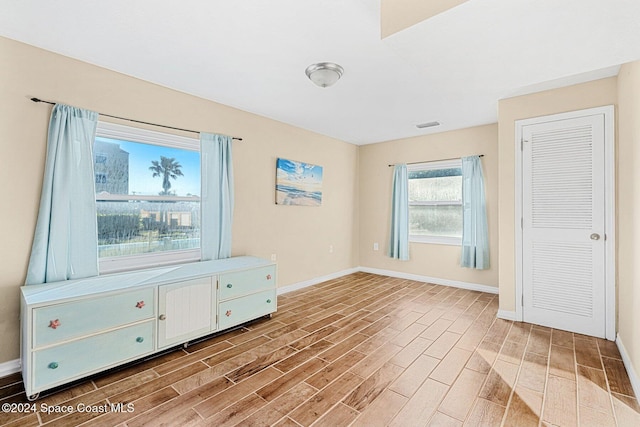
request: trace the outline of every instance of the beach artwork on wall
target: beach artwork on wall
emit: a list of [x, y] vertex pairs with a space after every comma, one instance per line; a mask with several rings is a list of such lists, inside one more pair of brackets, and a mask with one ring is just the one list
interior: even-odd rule
[[320, 166], [297, 161], [278, 158], [276, 166], [276, 204], [281, 205], [320, 206], [322, 199], [322, 188], [323, 168]]

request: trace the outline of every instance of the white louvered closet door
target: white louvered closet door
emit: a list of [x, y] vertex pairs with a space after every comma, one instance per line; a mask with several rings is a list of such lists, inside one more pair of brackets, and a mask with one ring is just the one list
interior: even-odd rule
[[605, 242], [604, 115], [599, 114], [523, 126], [523, 155], [522, 160], [523, 186], [523, 321], [594, 336], [605, 337]]

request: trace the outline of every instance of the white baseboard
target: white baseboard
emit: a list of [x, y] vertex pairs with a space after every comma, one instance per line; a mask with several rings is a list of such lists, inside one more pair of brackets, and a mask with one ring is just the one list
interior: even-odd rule
[[[395, 271], [364, 267], [357, 267], [344, 270], [338, 272], [289, 285], [277, 289], [277, 294], [279, 295], [301, 289], [330, 280], [336, 279], [340, 277], [358, 272], [362, 272], [399, 278], [459, 288], [494, 294], [498, 294], [498, 288], [490, 286], [472, 283], [412, 274]], [[513, 318], [508, 318], [515, 321], [515, 313], [512, 314]]]
[[498, 294], [498, 289], [499, 288], [485, 285], [459, 281], [446, 279], [437, 278], [395, 271], [364, 267], [359, 267], [358, 271], [387, 276], [435, 284], [439, 285], [448, 286], [470, 290], [478, 291], [487, 293]]
[[11, 360], [7, 362], [1, 363], [0, 364], [0, 378], [3, 377], [10, 375], [17, 372], [20, 372], [21, 368], [20, 360], [18, 359], [14, 359], [16, 360]]
[[360, 271], [359, 268], [354, 268], [350, 269], [344, 270], [338, 272], [304, 281], [278, 288], [277, 291], [277, 295], [285, 294], [286, 293], [301, 289], [330, 280], [336, 279], [347, 275], [355, 273]]
[[514, 311], [502, 310], [498, 310], [497, 315], [497, 317], [501, 319], [508, 320], [517, 321], [516, 312]]
[[619, 334], [618, 334], [616, 339], [616, 343], [622, 357], [623, 362], [631, 383], [633, 389], [636, 396], [640, 396], [640, 378], [636, 372], [632, 364], [631, 360], [625, 347], [623, 344]]

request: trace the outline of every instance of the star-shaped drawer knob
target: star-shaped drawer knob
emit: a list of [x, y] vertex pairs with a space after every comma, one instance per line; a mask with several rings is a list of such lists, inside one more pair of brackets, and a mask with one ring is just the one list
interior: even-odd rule
[[61, 324], [59, 320], [60, 319], [54, 319], [56, 320], [51, 320], [49, 324], [49, 327], [53, 329], [57, 329]]
[[145, 302], [143, 301], [139, 301], [138, 303], [137, 301], [136, 308], [142, 309], [145, 305]]

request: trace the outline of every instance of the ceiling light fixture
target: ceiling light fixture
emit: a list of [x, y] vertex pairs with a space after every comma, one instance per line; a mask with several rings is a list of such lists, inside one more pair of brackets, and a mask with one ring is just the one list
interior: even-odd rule
[[438, 126], [441, 124], [437, 121], [431, 121], [433, 122], [429, 122], [416, 125], [417, 128], [426, 128], [431, 127]]
[[311, 64], [305, 71], [307, 76], [312, 82], [321, 87], [327, 87], [332, 85], [338, 81], [345, 70], [340, 65], [329, 62], [320, 62], [322, 63]]

